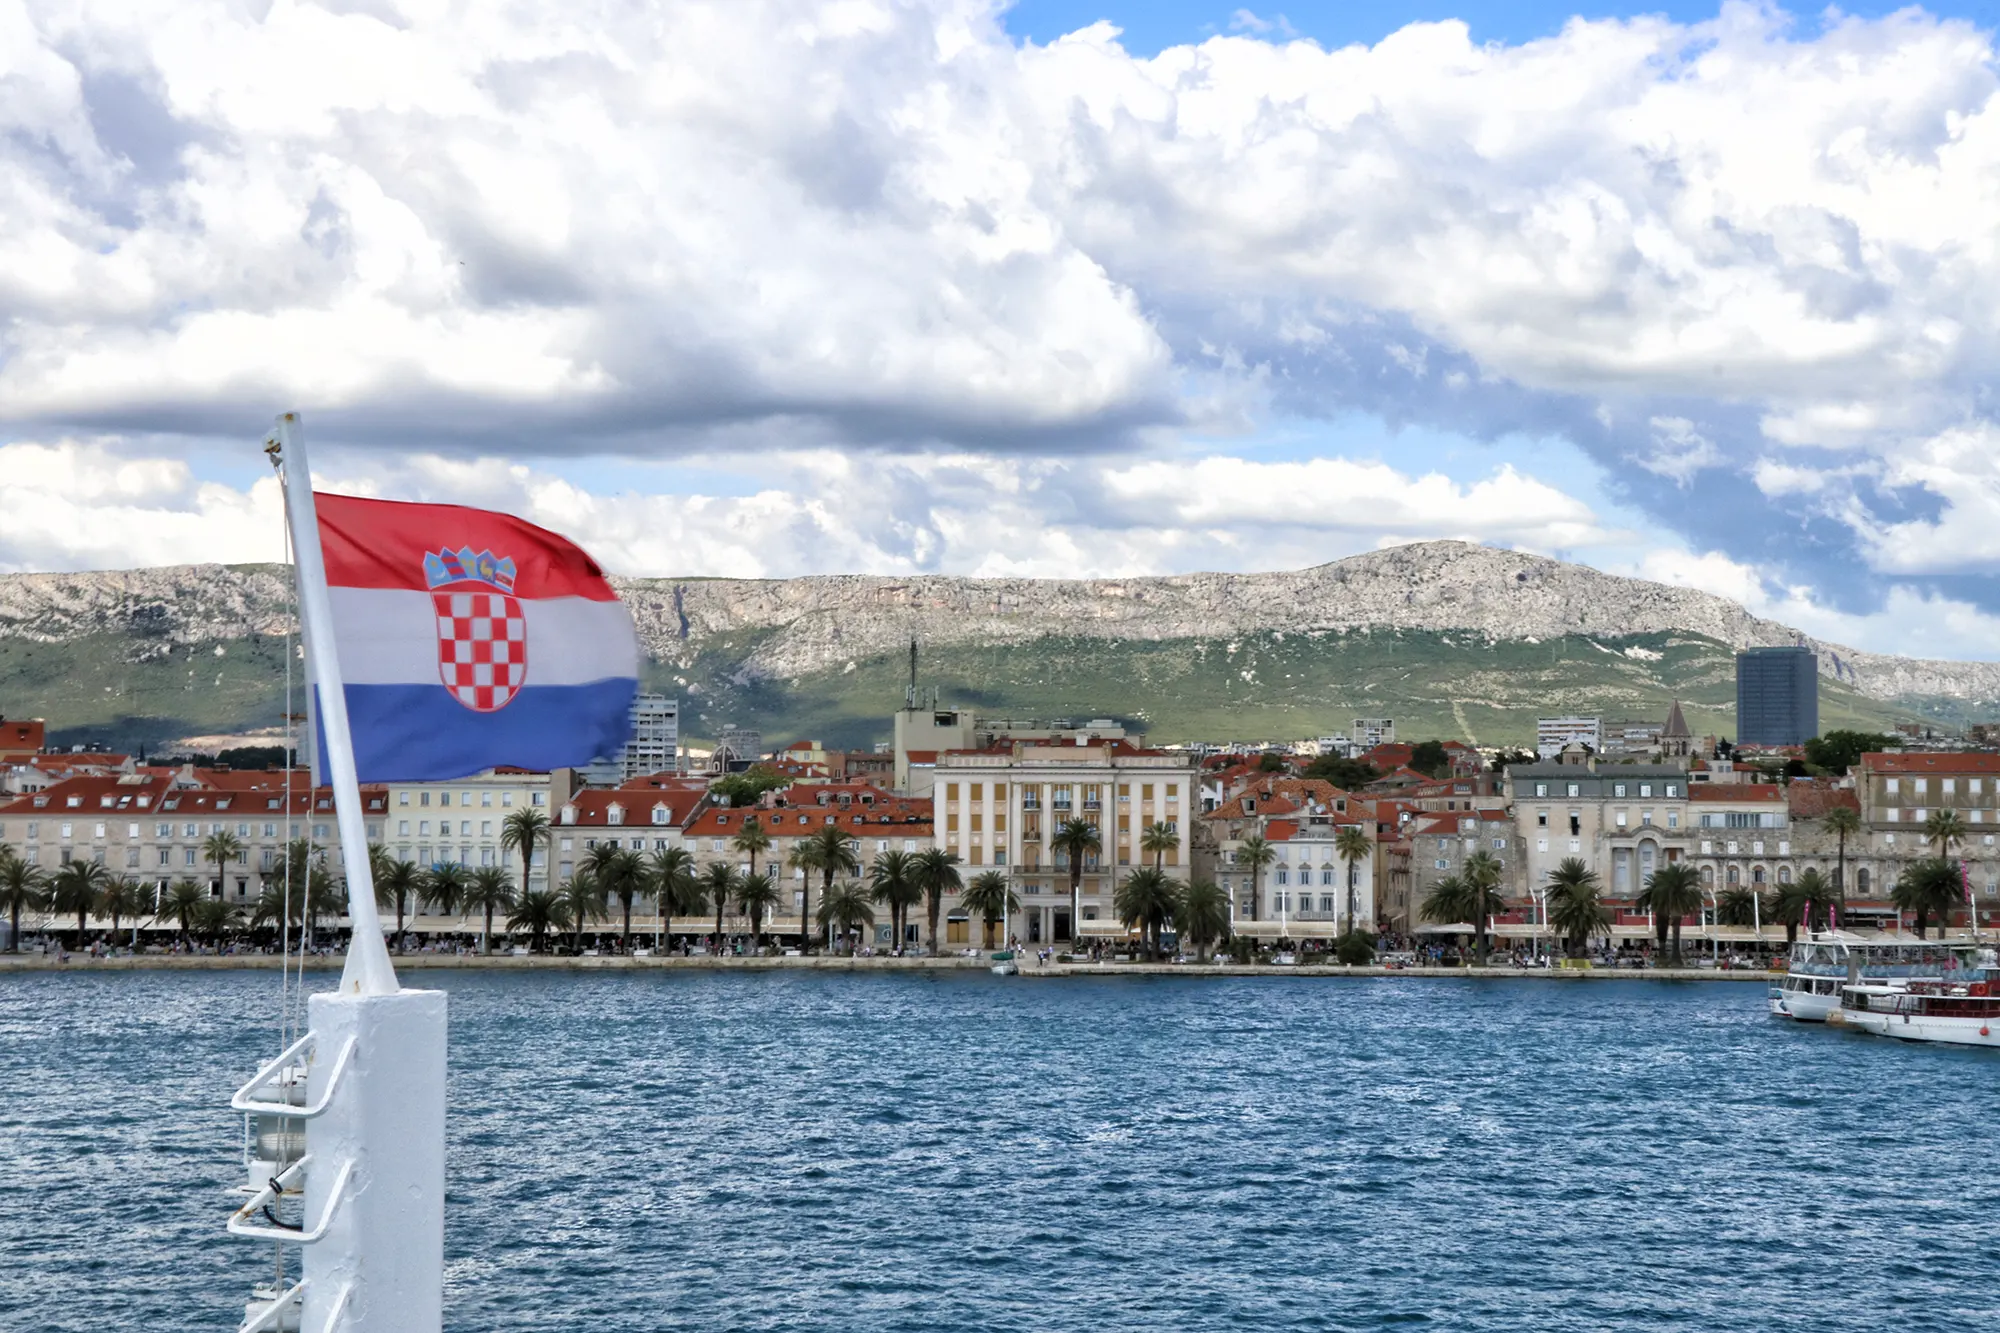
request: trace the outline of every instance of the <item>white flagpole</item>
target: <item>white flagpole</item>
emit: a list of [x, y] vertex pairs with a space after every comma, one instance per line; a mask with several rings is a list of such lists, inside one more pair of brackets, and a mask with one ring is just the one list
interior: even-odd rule
[[333, 793], [346, 879], [351, 936], [340, 988], [343, 994], [385, 995], [400, 989], [385, 945], [375, 899], [371, 864], [336, 644], [333, 639], [331, 607], [302, 428], [295, 412], [279, 416], [273, 437], [284, 472], [284, 495], [293, 538], [302, 629], [312, 682], [317, 689], [317, 719], [323, 739], [322, 767]]

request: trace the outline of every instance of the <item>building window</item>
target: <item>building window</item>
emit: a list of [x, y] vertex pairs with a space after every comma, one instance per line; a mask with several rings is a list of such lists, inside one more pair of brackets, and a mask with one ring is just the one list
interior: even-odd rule
[[1639, 787], [1639, 794], [1641, 798], [1649, 798], [1653, 795], [1651, 783], [1642, 783]]
[[1615, 783], [1613, 787], [1613, 796], [1620, 799], [1625, 798], [1627, 793], [1626, 783]]
[[399, 806], [407, 807], [410, 803], [409, 795], [409, 791], [402, 791], [398, 793], [398, 802]]
[[1545, 782], [1539, 782], [1535, 784], [1534, 791], [1535, 796], [1540, 797], [1545, 797], [1549, 795], [1549, 784]]

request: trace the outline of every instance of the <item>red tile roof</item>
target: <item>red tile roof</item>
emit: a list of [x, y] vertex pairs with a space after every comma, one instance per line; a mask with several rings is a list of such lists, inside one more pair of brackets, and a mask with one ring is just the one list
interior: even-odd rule
[[1729, 783], [1700, 783], [1688, 785], [1688, 799], [1695, 802], [1780, 802], [1786, 799], [1786, 788], [1773, 784]]
[[1861, 755], [1861, 764], [1868, 772], [1884, 774], [1979, 774], [2000, 773], [2000, 754], [1980, 752], [1952, 753], [1871, 753]]

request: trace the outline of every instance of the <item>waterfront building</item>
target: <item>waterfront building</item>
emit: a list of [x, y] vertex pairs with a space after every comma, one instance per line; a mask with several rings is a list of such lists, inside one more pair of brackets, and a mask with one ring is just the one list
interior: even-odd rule
[[1799, 745], [1818, 734], [1818, 674], [1816, 653], [1806, 646], [1751, 648], [1736, 655], [1737, 744], [1780, 746]]
[[[1375, 929], [1385, 864], [1378, 811], [1390, 803], [1355, 796], [1323, 780], [1266, 775], [1206, 815], [1198, 876], [1206, 877], [1208, 857], [1213, 856], [1215, 880], [1231, 898], [1235, 929], [1255, 936], [1330, 937], [1345, 918], [1348, 867], [1334, 847], [1341, 828], [1356, 827], [1369, 837], [1369, 854], [1354, 863], [1358, 899], [1356, 916], [1363, 929]], [[1241, 855], [1245, 844], [1253, 837], [1264, 839], [1276, 856], [1260, 871]], [[1331, 908], [1321, 907], [1322, 894], [1334, 902]]]
[[1505, 774], [1519, 848], [1513, 896], [1525, 898], [1531, 886], [1538, 891], [1561, 860], [1575, 856], [1597, 873], [1608, 898], [1627, 899], [1637, 893], [1654, 869], [1683, 855], [1687, 822], [1688, 781], [1685, 769], [1670, 765], [1599, 765], [1540, 763], [1511, 766]]
[[1485, 852], [1501, 865], [1503, 893], [1527, 883], [1522, 854], [1523, 843], [1518, 835], [1513, 814], [1506, 809], [1488, 807], [1450, 813], [1421, 815], [1409, 824], [1406, 835], [1409, 846], [1409, 869], [1408, 904], [1397, 903], [1405, 928], [1419, 917], [1422, 902], [1441, 879], [1464, 873], [1466, 859], [1477, 852]]
[[531, 808], [552, 815], [577, 784], [573, 769], [554, 774], [504, 768], [453, 781], [388, 783], [388, 824], [381, 834], [371, 834], [396, 859], [410, 861], [427, 870], [451, 862], [470, 868], [498, 866], [508, 869], [518, 889], [549, 889], [547, 847], [538, 847], [530, 884], [520, 885], [520, 853], [503, 846], [504, 820], [518, 809]]
[[[1192, 865], [1191, 823], [1199, 770], [1192, 757], [1137, 747], [1122, 739], [1095, 740], [1081, 736], [1070, 744], [1017, 741], [992, 749], [952, 751], [937, 755], [934, 784], [938, 844], [958, 854], [968, 876], [996, 867], [1011, 875], [1024, 907], [1015, 931], [1028, 944], [1124, 935], [1111, 906], [1112, 891], [1126, 872], [1152, 860], [1139, 846], [1148, 826], [1163, 823], [1176, 834], [1176, 845], [1162, 855], [1163, 870], [1184, 880]], [[1074, 818], [1089, 821], [1099, 830], [1100, 850], [1084, 856], [1080, 922], [1071, 922], [1068, 857], [1052, 845], [1057, 828]]]

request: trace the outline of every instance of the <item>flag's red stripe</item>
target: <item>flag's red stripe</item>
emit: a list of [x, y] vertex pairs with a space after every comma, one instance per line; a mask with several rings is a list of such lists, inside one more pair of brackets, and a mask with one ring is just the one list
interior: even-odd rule
[[459, 506], [383, 501], [315, 492], [328, 585], [380, 589], [425, 589], [424, 555], [469, 546], [474, 552], [491, 551], [496, 558], [512, 557], [517, 569], [514, 596], [524, 598], [576, 597], [604, 601], [617, 600], [597, 563], [568, 539], [509, 515]]

